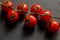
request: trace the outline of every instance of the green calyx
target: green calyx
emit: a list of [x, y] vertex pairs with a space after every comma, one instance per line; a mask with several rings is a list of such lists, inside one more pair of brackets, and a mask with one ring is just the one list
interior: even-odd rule
[[36, 12], [32, 12], [29, 14], [36, 14]]
[[40, 8], [37, 6], [36, 5], [35, 10], [38, 10]]
[[14, 20], [15, 17], [14, 14], [12, 14], [11, 19], [12, 20]]
[[25, 22], [27, 23], [25, 24], [30, 23], [30, 19], [27, 19]]
[[24, 3], [22, 2], [20, 2], [20, 6], [23, 7], [24, 5]]

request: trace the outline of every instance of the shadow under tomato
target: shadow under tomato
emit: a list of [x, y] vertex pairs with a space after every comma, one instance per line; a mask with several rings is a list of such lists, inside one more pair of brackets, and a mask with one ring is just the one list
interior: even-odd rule
[[20, 15], [19, 17], [19, 21], [22, 22], [24, 20], [25, 16], [26, 15]]
[[1, 20], [5, 20], [6, 18], [7, 12], [1, 11]]
[[32, 35], [33, 31], [34, 31], [34, 27], [29, 27], [25, 25], [24, 24], [23, 30], [23, 34], [24, 36], [28, 36]]
[[5, 25], [4, 30], [5, 28], [6, 32], [11, 32], [16, 26], [17, 22], [12, 23], [10, 22], [6, 19], [5, 21]]
[[42, 20], [38, 20], [38, 28], [40, 31], [44, 31], [46, 29], [46, 25], [48, 25]]
[[49, 32], [46, 28], [45, 34], [45, 38], [48, 40], [56, 40], [57, 33], [53, 33]]

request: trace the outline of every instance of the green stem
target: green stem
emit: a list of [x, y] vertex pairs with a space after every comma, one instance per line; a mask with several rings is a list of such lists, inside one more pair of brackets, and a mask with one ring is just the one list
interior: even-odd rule
[[[21, 12], [22, 10], [21, 10], [15, 9], [10, 7], [6, 5], [1, 2], [0, 3], [0, 4], [5, 6], [13, 10], [15, 10]], [[58, 19], [60, 19], [60, 17], [54, 16], [50, 16], [50, 17]], [[44, 14], [42, 14], [42, 16], [47, 16]], [[26, 12], [28, 11], [23, 10]], [[34, 12], [29, 12], [32, 13]], [[38, 15], [40, 15], [39, 13]]]
[[52, 18], [60, 19], [59, 17], [53, 16]]
[[10, 0], [6, 0], [7, 4], [9, 1]]
[[5, 6], [6, 7], [11, 8], [9, 9], [16, 10], [12, 8], [11, 7], [6, 5], [1, 2], [0, 3], [0, 4]]
[[28, 12], [24, 10], [19, 10], [15, 8], [16, 9], [9, 7], [11, 6], [8, 6], [4, 4], [1, 2], [0, 3], [0, 4], [5, 6], [13, 10], [15, 10], [19, 12], [23, 11]]
[[[54, 16], [50, 16], [50, 17], [58, 19], [60, 19], [60, 17]], [[42, 14], [42, 16], [46, 16], [48, 14]]]

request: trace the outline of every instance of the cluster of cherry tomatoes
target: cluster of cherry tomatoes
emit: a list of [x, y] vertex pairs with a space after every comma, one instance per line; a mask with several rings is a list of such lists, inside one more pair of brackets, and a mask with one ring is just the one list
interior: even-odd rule
[[[51, 15], [52, 15], [51, 11], [47, 10], [44, 10], [43, 12], [42, 7], [40, 4], [34, 4], [31, 8], [29, 14], [25, 17], [24, 22], [25, 20], [25, 25], [29, 27], [35, 27], [35, 26], [37, 23], [37, 19], [38, 19], [40, 20], [38, 21], [42, 20], [47, 23], [47, 27], [45, 28], [47, 28], [49, 32], [57, 32], [59, 29], [59, 23], [55, 20], [53, 20]], [[14, 22], [18, 21], [19, 19], [20, 14], [21, 15], [26, 15], [28, 12], [28, 5], [26, 3], [22, 2], [19, 3], [16, 9], [13, 9], [13, 5], [14, 6], [11, 0], [4, 0], [4, 2], [0, 3], [1, 4], [3, 5], [1, 5], [2, 11], [6, 12], [6, 16], [7, 14], [6, 19], [7, 17], [8, 21], [13, 23]], [[23, 16], [21, 16], [21, 17], [22, 17]], [[37, 18], [37, 17], [38, 17], [38, 18]]]

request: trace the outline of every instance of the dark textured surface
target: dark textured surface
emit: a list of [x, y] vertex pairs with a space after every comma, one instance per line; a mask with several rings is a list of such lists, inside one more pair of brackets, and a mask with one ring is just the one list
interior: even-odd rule
[[[18, 22], [15, 26], [13, 24], [12, 26], [10, 25], [6, 26], [8, 25], [6, 24], [5, 20], [1, 20], [1, 16], [0, 18], [0, 40], [60, 40], [60, 31], [57, 31], [59, 32], [53, 35], [49, 33], [44, 30], [40, 30], [38, 29], [38, 25], [36, 25], [33, 31], [29, 31], [27, 28], [28, 32], [28, 33], [25, 31], [23, 31], [27, 29], [24, 29], [24, 21], [22, 21]], [[60, 0], [12, 0], [13, 4], [14, 2], [14, 7], [17, 7], [18, 3], [22, 1], [27, 3], [29, 7], [30, 10], [30, 7], [34, 4], [38, 3], [42, 5], [43, 9], [43, 10], [48, 9], [52, 11], [53, 15], [58, 16], [60, 16]], [[13, 27], [16, 27], [14, 28], [9, 30], [9, 28], [10, 26]], [[4, 1], [2, 0], [0, 0], [0, 1]], [[1, 10], [0, 12], [1, 14]], [[58, 19], [57, 21], [59, 21]], [[1, 9], [1, 8], [0, 7], [0, 9]]]

